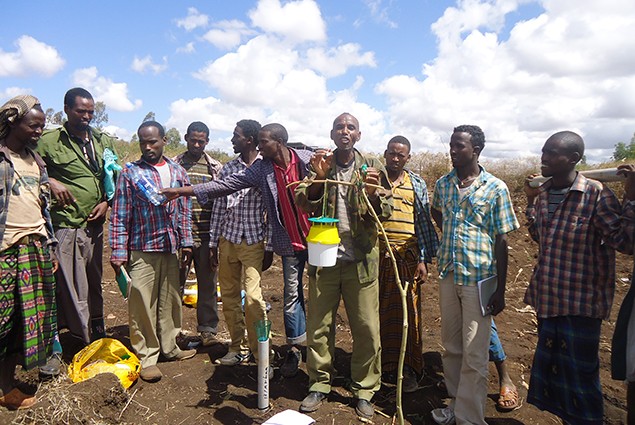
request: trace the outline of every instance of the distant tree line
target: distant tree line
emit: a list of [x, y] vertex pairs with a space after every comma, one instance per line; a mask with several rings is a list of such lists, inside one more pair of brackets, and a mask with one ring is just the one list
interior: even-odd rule
[[[95, 103], [95, 111], [90, 125], [101, 130], [108, 123], [109, 117], [106, 111], [106, 106], [104, 102], [99, 101]], [[168, 152], [173, 153], [183, 149], [181, 142], [181, 134], [174, 126], [166, 131], [167, 144]], [[67, 119], [63, 111], [56, 111], [52, 108], [48, 108], [45, 112], [46, 120], [47, 124], [56, 126], [64, 125]], [[209, 153], [212, 157], [223, 163], [225, 163], [231, 159], [230, 155], [218, 149], [212, 149]], [[156, 120], [156, 115], [152, 110], [145, 115], [142, 121]], [[135, 144], [139, 141], [136, 133], [132, 135], [130, 143]]]
[[635, 159], [635, 132], [629, 144], [627, 144], [622, 142], [616, 143], [613, 155], [613, 159], [616, 161]]

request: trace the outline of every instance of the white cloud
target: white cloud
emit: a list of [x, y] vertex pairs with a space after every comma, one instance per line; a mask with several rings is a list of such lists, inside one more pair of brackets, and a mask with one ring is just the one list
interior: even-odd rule
[[[263, 124], [279, 121], [288, 130], [291, 142], [302, 142], [308, 145], [335, 148], [329, 137], [331, 125], [336, 116], [343, 112], [350, 112], [359, 119], [363, 135], [360, 146], [364, 151], [382, 152], [385, 147], [385, 124], [381, 112], [356, 100], [356, 94], [348, 89], [325, 96], [321, 96], [319, 103], [298, 107], [284, 107], [284, 101], [288, 93], [283, 93], [281, 97], [275, 97], [281, 107], [268, 109], [258, 106], [248, 106], [238, 103], [230, 103], [215, 97], [187, 99], [179, 99], [170, 105], [171, 116], [165, 123], [166, 128], [176, 127], [183, 135], [190, 122], [197, 120], [205, 122], [210, 129], [210, 139], [209, 148], [232, 152], [230, 137], [236, 122], [244, 118], [254, 119]], [[302, 79], [301, 75], [290, 75], [289, 80]]]
[[177, 53], [181, 53], [190, 54], [195, 52], [194, 42], [189, 42], [184, 46], [177, 48]]
[[200, 13], [195, 7], [189, 7], [187, 17], [180, 19], [176, 20], [177, 27], [183, 28], [188, 32], [200, 27], [206, 27], [208, 23], [209, 19], [207, 15]]
[[[32, 94], [32, 90], [27, 88], [15, 87], [9, 87], [5, 89], [0, 91], [0, 105], [12, 98], [19, 95]], [[42, 106], [45, 108], [47, 106]]]
[[99, 75], [96, 67], [77, 69], [72, 76], [73, 84], [79, 86], [86, 88], [94, 96], [97, 101], [103, 101], [106, 105], [108, 109], [119, 111], [127, 112], [139, 109], [142, 105], [142, 101], [138, 99], [133, 101], [128, 98], [128, 87], [127, 83], [116, 83], [109, 79]]
[[368, 52], [360, 53], [361, 46], [355, 43], [348, 43], [327, 49], [321, 47], [311, 48], [307, 50], [307, 57], [308, 65], [328, 78], [345, 74], [351, 66], [362, 66], [375, 67], [377, 66], [373, 52]]
[[506, 16], [517, 8], [521, 1], [487, 1], [465, 0], [456, 8], [449, 8], [431, 27], [438, 39], [439, 53], [435, 60], [424, 65], [422, 77], [398, 75], [387, 78], [375, 87], [378, 93], [385, 95], [389, 105], [388, 118], [391, 128], [398, 128], [409, 134], [420, 134], [422, 138], [413, 146], [417, 149], [439, 150], [439, 141], [433, 134], [447, 134], [457, 124], [470, 123], [479, 125], [484, 129], [488, 142], [483, 156], [512, 157], [538, 154], [546, 138], [555, 131], [566, 129], [578, 130], [585, 139], [589, 160], [607, 160], [616, 142], [629, 140], [635, 128], [635, 119], [633, 115], [635, 82], [635, 56], [624, 53], [635, 51], [635, 39], [626, 36], [635, 25], [635, 3], [629, 0], [613, 0], [599, 4], [591, 0], [542, 1], [545, 11], [538, 16], [517, 23], [511, 28], [508, 39], [503, 38]]
[[222, 21], [214, 24], [214, 28], [208, 31], [202, 38], [220, 49], [227, 50], [234, 48], [240, 44], [244, 36], [254, 34], [253, 30], [249, 29], [245, 23], [238, 20], [233, 20], [229, 21]]
[[398, 24], [391, 19], [389, 15], [389, 11], [392, 1], [388, 1], [388, 7], [383, 0], [364, 0], [364, 2], [368, 8], [370, 12], [372, 17], [378, 22], [386, 24], [389, 28], [397, 28]]
[[256, 8], [250, 11], [249, 15], [253, 25], [260, 28], [267, 33], [277, 34], [281, 36], [291, 43], [300, 43], [310, 41], [322, 41], [326, 40], [326, 25], [322, 18], [321, 12], [318, 6], [314, 0], [300, 0], [287, 2], [283, 5], [277, 0], [259, 0]]
[[135, 55], [135, 56], [131, 65], [132, 70], [141, 74], [143, 74], [147, 72], [151, 72], [156, 75], [166, 70], [168, 66], [167, 61], [167, 57], [165, 56], [162, 58], [163, 62], [162, 64], [157, 63], [153, 63], [151, 55], [147, 55], [141, 59]]
[[[298, 52], [285, 48], [277, 39], [265, 36], [258, 36], [241, 45], [237, 50], [208, 63], [205, 67], [194, 74], [198, 78], [204, 81], [219, 91], [219, 97], [231, 103], [242, 103], [248, 105], [270, 105], [275, 97], [276, 90], [284, 77], [284, 75], [295, 68], [299, 61]], [[256, 80], [259, 84], [253, 84]]]
[[134, 133], [126, 129], [119, 127], [115, 125], [106, 125], [103, 129], [105, 132], [122, 140], [130, 141]]
[[17, 50], [14, 52], [6, 52], [0, 49], [0, 77], [26, 77], [35, 74], [46, 77], [50, 77], [62, 69], [65, 62], [56, 49], [27, 35], [22, 35], [15, 43]]

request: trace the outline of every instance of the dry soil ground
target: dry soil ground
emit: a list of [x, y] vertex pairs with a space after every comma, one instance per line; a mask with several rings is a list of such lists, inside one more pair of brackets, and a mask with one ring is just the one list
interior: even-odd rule
[[[0, 424], [18, 423], [93, 424], [258, 424], [284, 409], [297, 409], [307, 390], [308, 378], [303, 365], [300, 373], [292, 379], [281, 378], [277, 370], [270, 386], [271, 410], [261, 412], [257, 407], [256, 365], [252, 364], [234, 367], [216, 365], [214, 361], [225, 354], [226, 347], [221, 343], [208, 348], [200, 348], [194, 358], [186, 361], [159, 364], [165, 376], [159, 383], [149, 384], [140, 380], [126, 392], [111, 374], [73, 385], [65, 376], [52, 383], [38, 384], [33, 373], [20, 375], [23, 385], [38, 390], [39, 404], [29, 412], [10, 412], [0, 409]], [[536, 319], [522, 301], [535, 259], [536, 247], [524, 227], [510, 235], [510, 257], [507, 302], [507, 309], [495, 319], [507, 354], [511, 373], [523, 400], [526, 395], [533, 352], [536, 342]], [[431, 277], [423, 289], [424, 335], [424, 356], [426, 363], [427, 377], [421, 380], [419, 391], [404, 396], [404, 413], [408, 424], [433, 424], [429, 411], [444, 404], [443, 393], [436, 384], [442, 375], [440, 358], [441, 344], [436, 272], [433, 267]], [[628, 288], [632, 266], [631, 257], [619, 256], [617, 270], [617, 292], [611, 320], [604, 323], [600, 350], [602, 379], [607, 424], [625, 423], [625, 386], [621, 383], [610, 379], [610, 343], [618, 308]], [[320, 424], [354, 424], [360, 422], [351, 406], [350, 394], [346, 388], [351, 348], [351, 337], [345, 313], [341, 306], [337, 319], [337, 341], [336, 364], [339, 376], [328, 399], [312, 417]], [[493, 365], [490, 369], [490, 383], [486, 414], [488, 423], [500, 425], [539, 424], [560, 424], [560, 420], [525, 403], [520, 409], [510, 413], [500, 413], [494, 408], [498, 385]], [[284, 332], [282, 318], [282, 270], [277, 259], [271, 269], [264, 273], [262, 285], [265, 298], [272, 306], [270, 317], [273, 323], [273, 342], [278, 367], [284, 343]], [[110, 269], [105, 261], [104, 293], [107, 333], [129, 345], [126, 305], [118, 291]], [[395, 387], [383, 386], [373, 400], [377, 411], [373, 424], [392, 424], [395, 411]], [[195, 335], [196, 323], [195, 310], [184, 307], [184, 330], [191, 341]], [[64, 336], [65, 360], [69, 363], [73, 354], [81, 348], [70, 338]], [[519, 220], [523, 222], [524, 198], [514, 199]], [[220, 340], [228, 336], [221, 322]]]

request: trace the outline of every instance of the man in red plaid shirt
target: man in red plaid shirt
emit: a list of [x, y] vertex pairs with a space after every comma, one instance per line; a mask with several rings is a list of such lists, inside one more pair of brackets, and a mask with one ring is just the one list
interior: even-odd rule
[[130, 337], [131, 345], [141, 361], [141, 379], [151, 382], [159, 381], [163, 375], [156, 365], [160, 354], [167, 360], [183, 360], [193, 357], [197, 350], [181, 350], [175, 341], [181, 329], [182, 317], [179, 287], [179, 267], [178, 250], [182, 252], [181, 264], [186, 264], [191, 260], [193, 243], [191, 217], [191, 200], [184, 198], [155, 205], [141, 189], [139, 182], [144, 176], [157, 191], [163, 187], [181, 187], [189, 184], [186, 171], [175, 162], [163, 156], [163, 149], [167, 141], [163, 126], [156, 121], [146, 121], [138, 129], [139, 144], [143, 156], [140, 160], [127, 164], [119, 178], [112, 211], [109, 232], [109, 238], [112, 249], [111, 264], [117, 274], [124, 265], [131, 277], [128, 300]]

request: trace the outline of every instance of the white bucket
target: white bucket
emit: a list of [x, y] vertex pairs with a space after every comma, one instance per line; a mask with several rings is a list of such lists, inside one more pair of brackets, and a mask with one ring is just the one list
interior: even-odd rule
[[321, 267], [330, 267], [336, 265], [339, 244], [322, 244], [310, 242], [307, 242], [308, 250], [308, 261], [310, 265]]

